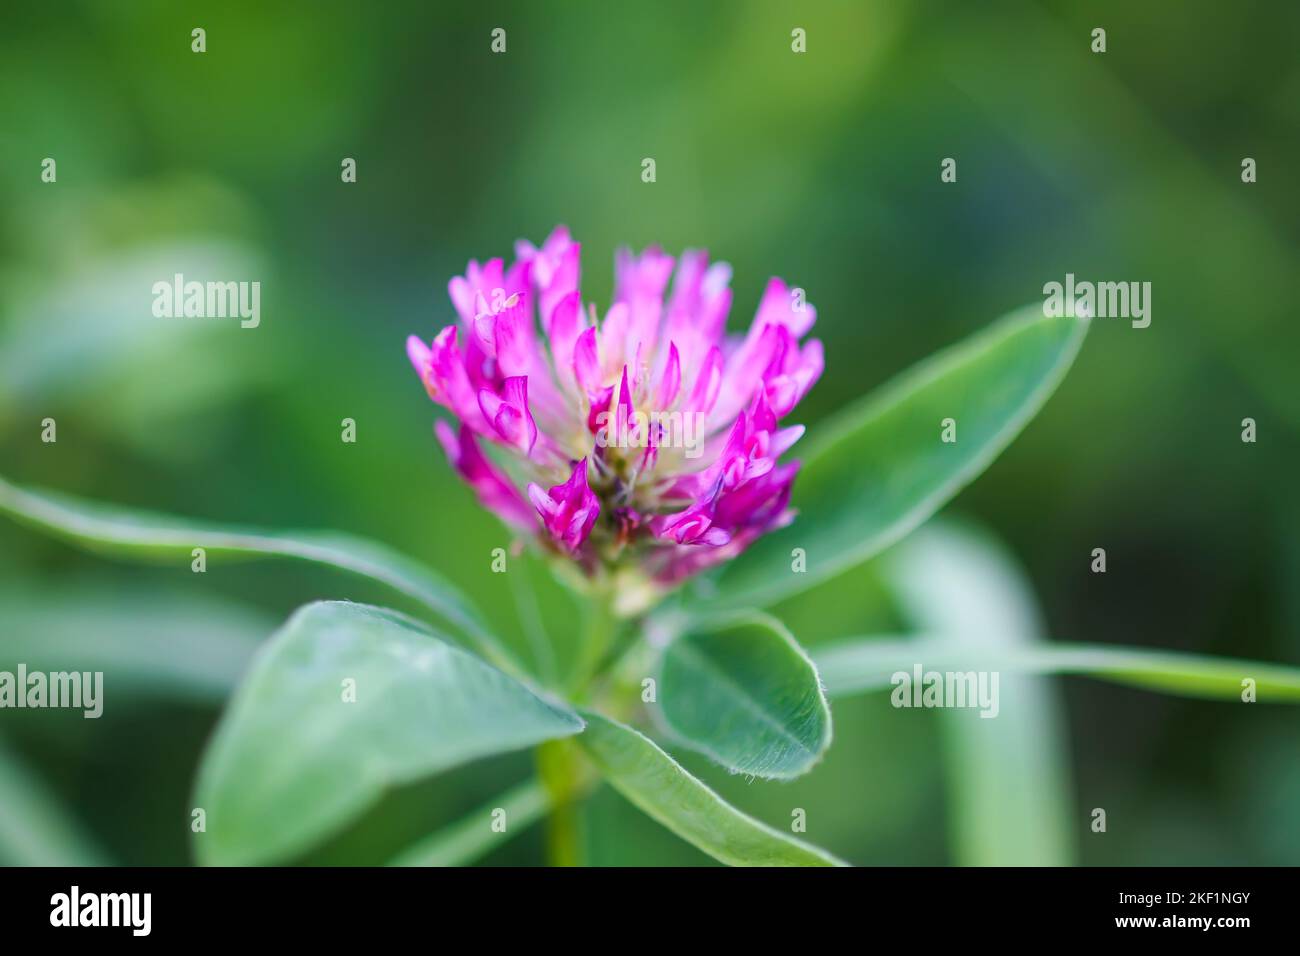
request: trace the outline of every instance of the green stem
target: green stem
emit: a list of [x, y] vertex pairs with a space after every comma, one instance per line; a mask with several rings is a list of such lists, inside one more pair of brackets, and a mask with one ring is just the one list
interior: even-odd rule
[[547, 821], [545, 843], [547, 860], [550, 866], [571, 867], [586, 865], [584, 823], [581, 802], [585, 789], [580, 755], [572, 740], [561, 739], [546, 742], [538, 747], [536, 753], [539, 776], [548, 796], [550, 809]]
[[[537, 748], [538, 772], [551, 804], [546, 831], [546, 849], [548, 862], [553, 866], [580, 866], [585, 864], [585, 824], [581, 803], [588, 789], [591, 770], [580, 750], [570, 739], [548, 741]], [[607, 581], [601, 581], [591, 588], [583, 608], [579, 650], [566, 684], [567, 696], [577, 701], [588, 697], [589, 685], [609, 655], [618, 626], [619, 620], [614, 610], [614, 591]]]

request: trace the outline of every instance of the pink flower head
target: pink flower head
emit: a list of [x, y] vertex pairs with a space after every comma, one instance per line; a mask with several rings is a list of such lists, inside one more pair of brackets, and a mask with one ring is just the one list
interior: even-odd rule
[[[779, 426], [821, 375], [825, 361], [820, 341], [804, 339], [817, 318], [814, 308], [778, 278], [770, 280], [748, 332], [730, 337], [724, 330], [732, 302], [729, 267], [691, 250], [676, 260], [655, 247], [638, 256], [621, 249], [616, 257], [614, 301], [598, 322], [595, 307], [581, 299], [579, 247], [560, 226], [538, 247], [520, 240], [514, 263], [470, 261], [465, 275], [452, 279], [448, 288], [458, 319], [428, 343], [412, 335], [407, 353], [430, 397], [460, 421], [459, 431], [440, 421], [437, 432], [453, 465], [487, 507], [512, 526], [532, 532], [543, 545], [574, 558], [589, 574], [631, 562], [665, 585], [737, 555], [761, 534], [792, 521], [789, 500], [799, 463], [779, 460], [803, 433], [802, 426]], [[503, 464], [493, 462], [480, 442]]]
[[587, 463], [585, 459], [576, 463], [568, 480], [545, 491], [535, 483], [528, 484], [528, 494], [550, 535], [569, 552], [577, 553], [587, 539], [600, 511], [600, 505], [595, 495], [589, 488], [587, 478]]

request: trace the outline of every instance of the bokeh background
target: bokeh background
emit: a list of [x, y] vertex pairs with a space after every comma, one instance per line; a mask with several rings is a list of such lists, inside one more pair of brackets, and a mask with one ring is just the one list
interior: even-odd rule
[[[488, 258], [566, 222], [584, 245], [584, 293], [606, 304], [616, 246], [706, 247], [735, 266], [733, 328], [747, 323], [770, 274], [807, 288], [828, 351], [828, 372], [800, 410], [811, 425], [939, 347], [968, 335], [1065, 276], [1153, 282], [1151, 327], [1099, 320], [1069, 378], [1020, 439], [946, 510], [993, 531], [1025, 572], [1052, 640], [1090, 640], [1300, 663], [1300, 403], [1297, 316], [1300, 126], [1299, 6], [1279, 3], [600, 2], [432, 3], [13, 3], [0, 16], [0, 475], [77, 494], [200, 517], [287, 527], [336, 527], [381, 539], [436, 566], [481, 603], [506, 639], [523, 643], [515, 587], [485, 557], [506, 535], [453, 479], [430, 433], [435, 414], [403, 355], [408, 332], [429, 336], [453, 318], [445, 284], [471, 257]], [[223, 678], [300, 603], [343, 597], [405, 606], [377, 586], [319, 568], [277, 562], [146, 568], [94, 556], [0, 520], [0, 667], [79, 647], [73, 663], [140, 651], [214, 675], [180, 691], [149, 680], [113, 696], [98, 722], [74, 712], [0, 712], [0, 850], [5, 862], [97, 859], [131, 863], [188, 863], [190, 790], [200, 750], [220, 711]], [[1300, 719], [1294, 709], [1188, 701], [1071, 678], [1050, 683], [1064, 704], [1070, 858], [1084, 864], [1300, 864]], [[794, 805], [808, 809], [809, 838], [858, 864], [976, 862], [954, 838], [952, 765], [939, 715], [895, 710], [879, 695], [835, 703], [836, 743], [823, 766], [794, 784], [747, 781], [686, 761], [738, 805], [782, 827]], [[490, 760], [398, 792], [309, 861], [375, 864], [526, 776], [530, 757]], [[898, 628], [898, 612], [867, 567], [777, 609], [804, 643]], [[151, 318], [151, 283], [174, 274], [262, 281], [262, 325]], [[707, 863], [606, 789], [595, 798], [588, 841], [596, 863]], [[486, 858], [496, 864], [542, 861], [536, 829]], [[570, 615], [560, 590], [532, 569], [542, 618]], [[1109, 833], [1089, 833], [1087, 810], [1108, 808]], [[1092, 548], [1108, 549], [1108, 573], [1089, 573]], [[958, 183], [940, 183], [941, 158], [958, 159]], [[1107, 28], [1108, 53], [1089, 52], [1093, 27]], [[507, 54], [489, 52], [490, 30], [507, 29]], [[58, 184], [40, 182], [42, 158], [58, 160]], [[358, 182], [340, 183], [341, 158], [357, 159]], [[791, 28], [807, 30], [807, 54], [790, 52]], [[342, 418], [359, 423], [355, 446], [339, 441]], [[1243, 185], [1239, 164], [1255, 157], [1260, 181]], [[1258, 421], [1259, 442], [1240, 442], [1242, 418]], [[641, 158], [657, 160], [657, 183], [640, 182]], [[193, 27], [207, 29], [207, 53], [189, 51]], [[44, 417], [57, 419], [58, 443], [39, 441]]]

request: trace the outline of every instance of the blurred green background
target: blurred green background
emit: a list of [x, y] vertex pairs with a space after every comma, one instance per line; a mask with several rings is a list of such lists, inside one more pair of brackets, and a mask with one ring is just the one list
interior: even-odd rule
[[[0, 15], [0, 475], [85, 496], [208, 518], [287, 527], [336, 527], [381, 539], [438, 567], [480, 603], [507, 639], [524, 644], [510, 575], [488, 574], [488, 552], [507, 536], [454, 479], [430, 433], [434, 412], [403, 354], [407, 333], [429, 337], [453, 318], [445, 284], [469, 259], [508, 254], [517, 236], [539, 241], [562, 221], [584, 245], [584, 296], [607, 304], [616, 246], [704, 247], [735, 266], [733, 328], [747, 324], [770, 274], [807, 288], [828, 353], [827, 373], [799, 410], [809, 426], [939, 347], [968, 335], [1063, 277], [1153, 282], [1151, 327], [1099, 320], [1060, 391], [1008, 452], [947, 510], [993, 529], [1029, 576], [1050, 636], [1300, 663], [1300, 396], [1297, 318], [1300, 129], [1299, 6], [1279, 3], [654, 3], [560, 2], [398, 4], [14, 3]], [[1185, 701], [1071, 678], [1051, 684], [1064, 697], [1073, 857], [1083, 864], [1300, 864], [1300, 719], [1294, 709]], [[115, 694], [98, 722], [74, 712], [0, 712], [1, 823], [14, 859], [102, 859], [131, 863], [187, 863], [191, 778], [221, 701], [211, 688], [161, 694], [150, 682]], [[149, 638], [162, 661], [230, 670], [297, 605], [322, 597], [406, 605], [375, 585], [318, 568], [276, 562], [144, 568], [89, 555], [0, 521], [0, 668], [41, 647], [86, 646], [69, 666]], [[836, 741], [827, 762], [798, 783], [749, 782], [685, 760], [738, 805], [781, 827], [803, 806], [810, 839], [857, 864], [969, 862], [956, 849], [940, 715], [894, 710], [879, 696], [835, 703]], [[376, 863], [526, 776], [531, 758], [520, 753], [399, 791], [310, 861]], [[898, 614], [867, 568], [777, 608], [803, 643], [897, 628]], [[262, 324], [151, 319], [152, 284], [174, 274], [262, 282]], [[606, 789], [595, 798], [588, 837], [595, 863], [707, 863]], [[494, 852], [488, 863], [540, 863], [537, 830]], [[572, 616], [559, 589], [536, 571], [538, 601], [551, 620]], [[1087, 810], [1107, 807], [1109, 833], [1089, 833]], [[1092, 548], [1107, 548], [1109, 573], [1089, 573]], [[1089, 52], [1093, 27], [1107, 28], [1108, 53]], [[341, 158], [357, 159], [358, 182], [340, 183]], [[1242, 418], [1257, 419], [1259, 443], [1240, 442]], [[942, 158], [957, 158], [958, 182], [940, 183]], [[508, 53], [492, 55], [489, 32], [506, 28]], [[58, 443], [40, 442], [42, 418], [57, 419]], [[357, 420], [357, 444], [339, 441], [342, 418]], [[1258, 160], [1258, 183], [1239, 180], [1245, 156]], [[792, 28], [807, 30], [807, 54], [790, 52]], [[43, 158], [57, 159], [58, 183], [40, 182]], [[641, 158], [657, 160], [657, 183], [641, 183]], [[189, 50], [195, 26], [207, 29], [207, 53]]]

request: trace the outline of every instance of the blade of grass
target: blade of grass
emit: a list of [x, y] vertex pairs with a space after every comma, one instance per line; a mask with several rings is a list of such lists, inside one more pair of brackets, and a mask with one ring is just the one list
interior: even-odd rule
[[[998, 708], [993, 718], [967, 708], [940, 711], [953, 858], [959, 865], [1003, 865], [1066, 866], [1074, 863], [1076, 853], [1065, 716], [1060, 687], [1038, 675], [999, 674], [992, 699]], [[936, 521], [913, 536], [885, 562], [885, 574], [896, 593], [905, 616], [918, 628], [960, 635], [963, 646], [980, 651], [1014, 651], [1038, 646], [1044, 628], [1032, 590], [1018, 567], [995, 541], [973, 529]], [[930, 668], [928, 659], [913, 657]]]
[[[387, 865], [401, 867], [446, 867], [466, 865], [480, 858], [505, 841], [527, 829], [544, 815], [549, 805], [545, 791], [538, 780], [529, 780], [500, 795], [461, 819], [422, 839], [393, 858]], [[504, 810], [505, 829], [499, 832], [492, 828], [495, 811]]]
[[1249, 660], [1095, 644], [1055, 644], [1029, 648], [984, 650], [968, 647], [948, 637], [900, 640], [858, 637], [819, 646], [811, 653], [832, 698], [890, 688], [890, 676], [921, 661], [928, 670], [995, 670], [1006, 673], [1080, 675], [1129, 686], [1195, 698], [1241, 701], [1242, 679], [1254, 679], [1259, 702], [1300, 703], [1300, 668]]

